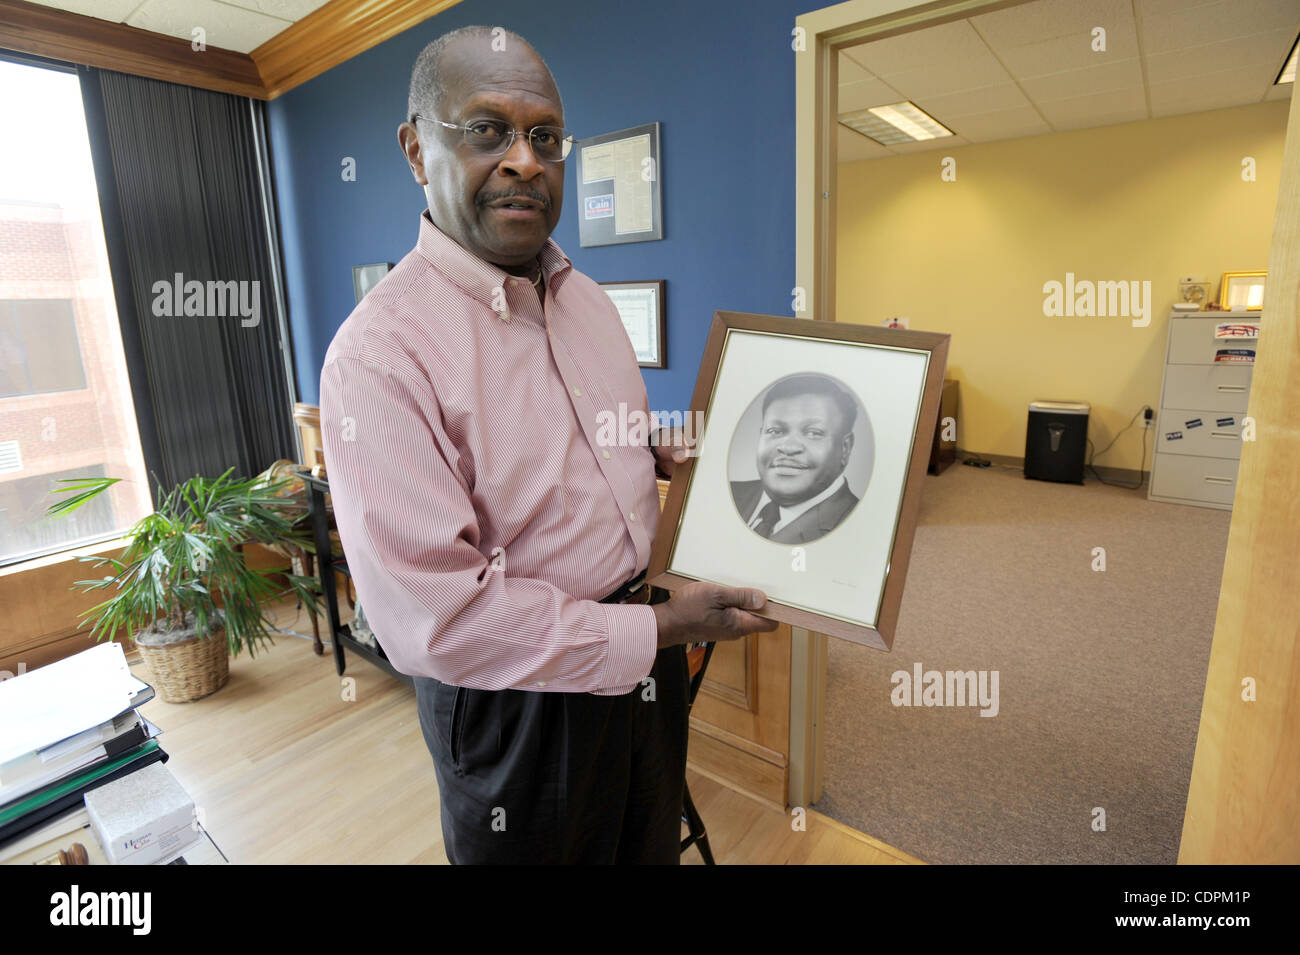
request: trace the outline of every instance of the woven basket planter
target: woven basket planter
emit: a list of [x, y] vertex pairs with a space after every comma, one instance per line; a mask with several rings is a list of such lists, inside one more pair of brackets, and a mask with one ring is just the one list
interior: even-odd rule
[[212, 630], [207, 638], [196, 637], [172, 643], [153, 645], [137, 641], [136, 645], [154, 677], [153, 684], [156, 691], [165, 702], [174, 703], [190, 702], [207, 696], [224, 686], [229, 678], [229, 660], [226, 634], [224, 628]]

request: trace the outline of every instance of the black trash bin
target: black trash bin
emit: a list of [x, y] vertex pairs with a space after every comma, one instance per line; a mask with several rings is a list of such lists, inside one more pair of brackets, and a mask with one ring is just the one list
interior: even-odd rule
[[1090, 403], [1078, 401], [1047, 401], [1030, 402], [1028, 412], [1024, 472], [1026, 478], [1080, 484], [1084, 483]]

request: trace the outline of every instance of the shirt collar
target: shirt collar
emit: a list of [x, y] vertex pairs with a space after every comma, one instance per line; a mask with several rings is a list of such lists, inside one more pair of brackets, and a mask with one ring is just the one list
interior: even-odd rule
[[[779, 505], [780, 518], [778, 524], [786, 523], [837, 493], [840, 487], [846, 483], [846, 476], [842, 473], [838, 479], [822, 492], [810, 499], [790, 506]], [[771, 500], [765, 490], [761, 495], [756, 514]]]
[[[417, 251], [437, 270], [472, 297], [488, 307], [493, 307], [496, 290], [504, 287], [511, 275], [499, 267], [480, 258], [445, 234], [433, 223], [426, 209], [421, 215]], [[572, 263], [553, 239], [549, 237], [538, 256], [548, 284], [559, 282], [572, 267]]]

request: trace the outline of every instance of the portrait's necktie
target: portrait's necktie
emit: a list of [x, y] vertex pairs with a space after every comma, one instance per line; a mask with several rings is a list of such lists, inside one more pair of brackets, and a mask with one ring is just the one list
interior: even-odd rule
[[779, 505], [774, 501], [770, 501], [760, 512], [760, 519], [753, 529], [760, 535], [766, 538], [770, 537], [776, 524], [780, 518]]

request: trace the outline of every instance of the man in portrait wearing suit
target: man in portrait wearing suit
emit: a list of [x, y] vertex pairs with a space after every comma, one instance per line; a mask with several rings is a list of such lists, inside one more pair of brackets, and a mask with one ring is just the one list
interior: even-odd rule
[[798, 544], [814, 541], [836, 527], [860, 500], [849, 488], [843, 474], [853, 449], [853, 428], [857, 412], [855, 399], [826, 375], [804, 374], [783, 379], [770, 388], [763, 399], [762, 416], [756, 457], [759, 480], [731, 482], [733, 498], [742, 517], [758, 535], [778, 543]]

